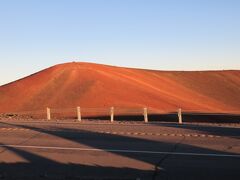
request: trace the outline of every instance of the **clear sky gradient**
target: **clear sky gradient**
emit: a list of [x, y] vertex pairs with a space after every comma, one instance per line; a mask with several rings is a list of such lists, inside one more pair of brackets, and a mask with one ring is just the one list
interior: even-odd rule
[[4, 84], [53, 65], [65, 62], [78, 61], [91, 62], [122, 66], [166, 70], [189, 70], [228, 69], [240, 69], [240, 0], [234, 0], [37, 0], [1, 0], [0, 5], [0, 84]]

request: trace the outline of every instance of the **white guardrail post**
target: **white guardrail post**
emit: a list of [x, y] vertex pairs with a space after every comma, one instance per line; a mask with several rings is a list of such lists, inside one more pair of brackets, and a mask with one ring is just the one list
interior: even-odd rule
[[47, 120], [51, 120], [51, 112], [50, 108], [47, 108]]
[[144, 110], [144, 122], [147, 123], [148, 123], [148, 113], [147, 108], [142, 109]]
[[178, 110], [178, 123], [181, 124], [182, 124], [182, 109], [180, 107]]
[[81, 114], [81, 109], [78, 105], [77, 110], [77, 119], [80, 123], [82, 121]]
[[114, 120], [114, 107], [112, 107], [110, 108], [110, 112], [111, 122], [115, 121]]

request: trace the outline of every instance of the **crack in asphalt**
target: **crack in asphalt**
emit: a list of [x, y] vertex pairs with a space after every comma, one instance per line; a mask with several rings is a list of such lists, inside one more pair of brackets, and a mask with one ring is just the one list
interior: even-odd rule
[[[154, 172], [152, 176], [152, 180], [155, 180], [156, 179], [158, 175], [161, 170], [161, 167], [160, 167], [164, 161], [172, 155], [173, 154], [166, 154], [157, 162], [159, 163], [156, 163]], [[179, 142], [175, 143], [173, 147], [169, 152], [175, 152], [177, 150], [178, 146], [179, 145], [185, 140], [185, 136], [183, 136], [183, 137]], [[165, 178], [165, 179], [169, 179], [168, 176], [168, 174], [166, 170], [162, 171], [164, 170], [161, 171], [164, 172]], [[164, 176], [163, 177], [164, 179]]]

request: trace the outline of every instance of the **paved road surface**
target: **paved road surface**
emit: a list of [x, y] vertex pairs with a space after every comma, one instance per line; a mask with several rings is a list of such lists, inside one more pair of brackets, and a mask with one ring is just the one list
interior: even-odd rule
[[164, 124], [159, 123], [146, 125], [139, 123], [112, 124], [108, 123], [101, 124], [97, 123], [66, 123], [46, 122], [38, 123], [30, 122], [0, 121], [0, 179], [100, 179], [181, 179], [193, 179], [197, 180], [208, 179], [234, 179], [239, 180], [240, 176], [240, 128], [221, 127], [185, 125]]

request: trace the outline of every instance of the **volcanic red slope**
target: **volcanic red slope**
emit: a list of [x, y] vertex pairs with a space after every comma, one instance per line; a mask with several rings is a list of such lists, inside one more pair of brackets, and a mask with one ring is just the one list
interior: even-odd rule
[[180, 107], [184, 109], [219, 112], [240, 110], [240, 71], [206, 71], [202, 72], [158, 71], [136, 69], [117, 67], [88, 63], [67, 63], [54, 66], [25, 78], [0, 87], [0, 112], [10, 112], [45, 109], [47, 107], [58, 108], [77, 107], [75, 106], [88, 107], [149, 107], [164, 110], [175, 110]]

